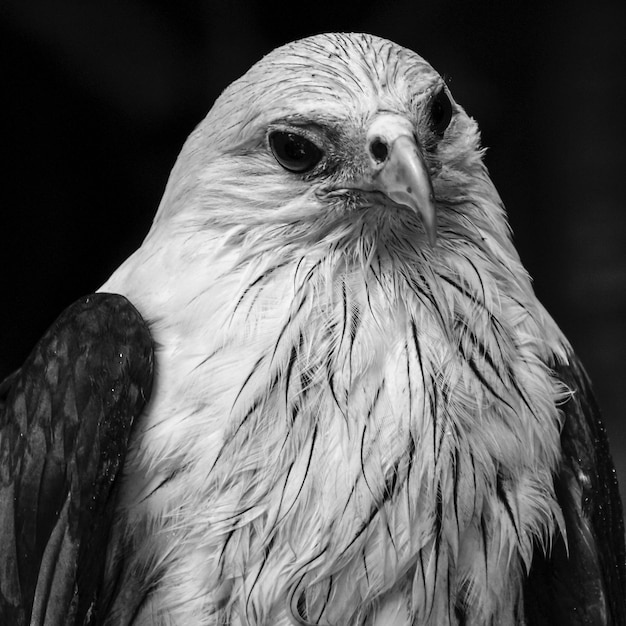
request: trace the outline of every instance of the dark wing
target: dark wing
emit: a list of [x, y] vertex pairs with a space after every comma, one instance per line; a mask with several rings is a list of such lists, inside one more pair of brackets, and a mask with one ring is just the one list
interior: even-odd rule
[[546, 557], [540, 548], [536, 549], [525, 591], [525, 612], [530, 626], [562, 624], [579, 625], [626, 625], [626, 560], [622, 506], [614, 468], [610, 454], [606, 434], [588, 377], [578, 359], [573, 354], [569, 366], [557, 365], [554, 369], [556, 376], [575, 393], [562, 408], [565, 418], [561, 438], [563, 458], [555, 483], [557, 496], [564, 514], [567, 536], [567, 549], [562, 535], [557, 537], [550, 553]]
[[0, 624], [74, 625], [98, 623], [96, 605], [101, 582], [119, 472], [123, 465], [133, 420], [139, 415], [150, 396], [153, 366], [153, 350], [149, 330], [136, 309], [122, 295], [96, 294], [78, 300], [56, 320], [20, 369], [0, 384]]

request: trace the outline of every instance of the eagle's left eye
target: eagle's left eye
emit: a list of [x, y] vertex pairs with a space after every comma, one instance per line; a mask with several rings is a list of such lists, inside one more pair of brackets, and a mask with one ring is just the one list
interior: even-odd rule
[[430, 126], [432, 131], [438, 136], [442, 136], [450, 123], [452, 118], [453, 110], [452, 104], [449, 97], [444, 89], [441, 89], [432, 99], [430, 103]]
[[301, 135], [292, 132], [282, 131], [274, 131], [268, 137], [270, 146], [274, 156], [280, 165], [288, 171], [299, 173], [303, 173], [312, 169], [321, 159], [323, 155], [322, 151], [313, 142]]

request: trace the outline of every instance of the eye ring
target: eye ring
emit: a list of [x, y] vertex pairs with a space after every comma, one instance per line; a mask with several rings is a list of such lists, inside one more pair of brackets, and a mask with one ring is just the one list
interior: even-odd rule
[[450, 99], [445, 89], [441, 89], [431, 100], [429, 114], [430, 118], [429, 122], [431, 130], [440, 137], [443, 136], [452, 119], [453, 113], [453, 107]]
[[269, 144], [275, 159], [283, 168], [291, 172], [298, 173], [304, 173], [309, 171], [317, 165], [323, 156], [322, 150], [314, 143], [304, 136], [290, 131], [281, 131], [277, 130], [270, 133], [268, 137]]

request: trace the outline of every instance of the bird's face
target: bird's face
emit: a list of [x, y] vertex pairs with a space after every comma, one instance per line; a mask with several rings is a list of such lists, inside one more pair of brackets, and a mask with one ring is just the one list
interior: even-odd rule
[[179, 158], [158, 217], [169, 216], [209, 228], [279, 228], [281, 245], [287, 239], [312, 241], [355, 240], [354, 233], [401, 233], [423, 250], [468, 227], [480, 228], [467, 211], [460, 221], [455, 207], [470, 195], [472, 185], [491, 185], [482, 165], [477, 126], [454, 101], [440, 75], [418, 55], [391, 42], [368, 35], [329, 34], [312, 37], [281, 47], [265, 57], [223, 93], [205, 120], [190, 137]]

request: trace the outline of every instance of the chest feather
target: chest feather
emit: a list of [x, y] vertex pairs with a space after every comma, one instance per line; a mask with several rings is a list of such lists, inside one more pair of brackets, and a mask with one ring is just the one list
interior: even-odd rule
[[466, 623], [516, 622], [522, 569], [530, 563], [533, 540], [548, 540], [559, 517], [551, 478], [558, 456], [560, 392], [543, 363], [552, 347], [536, 338], [546, 335], [542, 311], [520, 306], [518, 298], [480, 292], [454, 278], [434, 282], [408, 273], [323, 270], [312, 263], [272, 269], [245, 280], [220, 280], [180, 313], [178, 324], [153, 327], [159, 347], [156, 391], [147, 415], [138, 427], [127, 483], [126, 504], [132, 527], [150, 534], [150, 549], [133, 540], [138, 565], [155, 582], [149, 611], [162, 611], [172, 622], [287, 624], [293, 614], [308, 622], [335, 624], [427, 624]]

